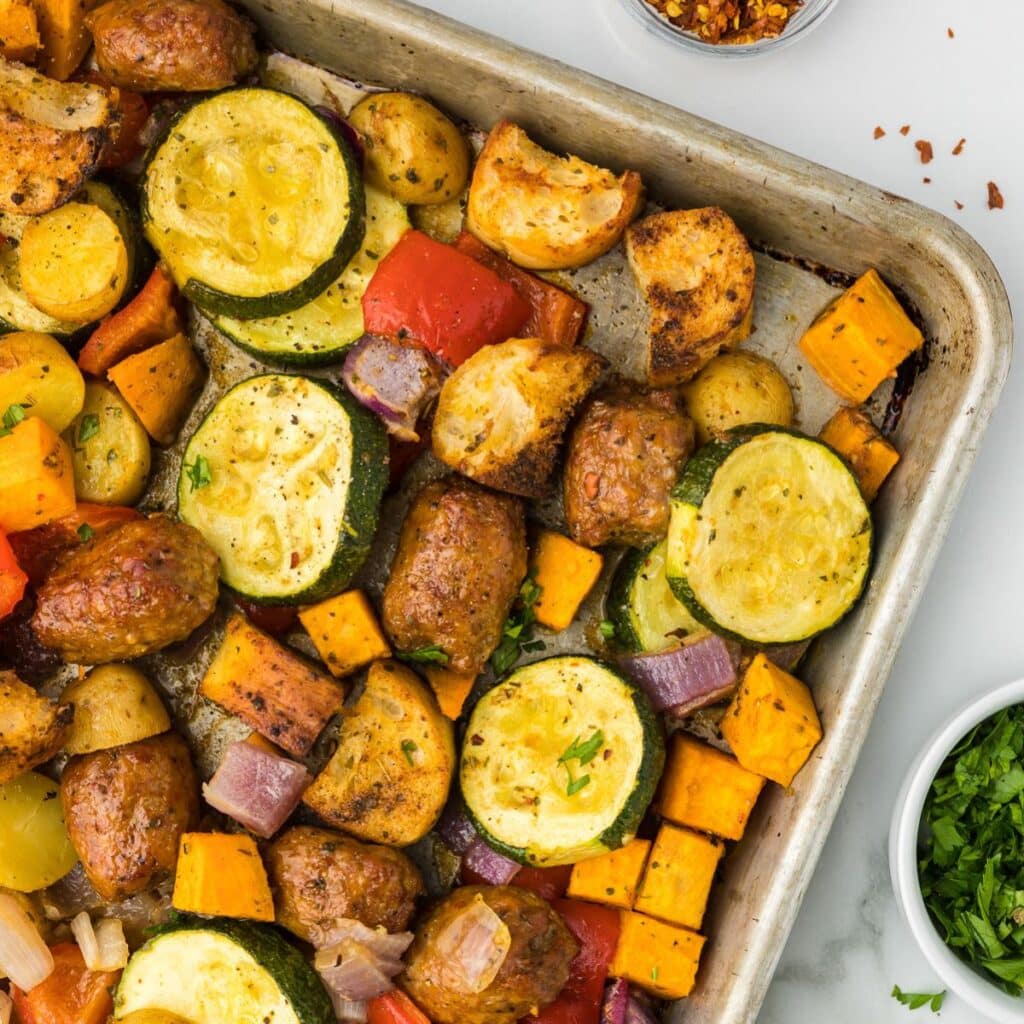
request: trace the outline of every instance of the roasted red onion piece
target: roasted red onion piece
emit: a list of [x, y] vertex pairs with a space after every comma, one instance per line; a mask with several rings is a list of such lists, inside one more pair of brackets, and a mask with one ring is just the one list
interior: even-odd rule
[[345, 942], [355, 942], [361, 944], [381, 960], [399, 961], [415, 937], [412, 932], [389, 933], [382, 928], [371, 928], [356, 919], [339, 917], [333, 925], [323, 929], [320, 947], [326, 948], [339, 945]]
[[605, 990], [601, 1011], [600, 1024], [626, 1024], [626, 1017], [629, 1000], [629, 985], [626, 980], [618, 978], [611, 981]]
[[361, 168], [365, 160], [365, 148], [363, 140], [358, 131], [345, 119], [333, 109], [325, 105], [314, 105], [313, 110], [336, 129], [349, 145], [356, 157]]
[[629, 675], [643, 688], [656, 711], [671, 711], [676, 718], [724, 698], [736, 683], [736, 649], [716, 634], [700, 633], [686, 638], [681, 645], [658, 653], [621, 656], [620, 662]]
[[436, 937], [437, 950], [457, 991], [477, 993], [484, 991], [494, 980], [507, 957], [511, 944], [511, 932], [499, 915], [478, 895], [472, 902], [449, 921]]
[[224, 758], [210, 782], [203, 785], [203, 796], [208, 804], [237, 821], [260, 837], [268, 838], [278, 831], [297, 806], [312, 778], [303, 766], [295, 762], [260, 749], [249, 742], [239, 741], [228, 746]]
[[504, 885], [509, 884], [522, 866], [494, 850], [483, 839], [476, 837], [463, 854], [463, 867], [471, 871], [478, 877], [492, 885]]
[[765, 650], [764, 653], [768, 660], [786, 671], [793, 671], [798, 665], [809, 648], [811, 641], [806, 640], [799, 642]]
[[389, 433], [402, 440], [417, 441], [419, 437], [416, 426], [421, 415], [439, 393], [443, 377], [440, 365], [425, 349], [414, 345], [405, 345], [380, 336], [366, 335], [349, 350], [341, 375], [348, 389], [358, 401], [380, 417]]
[[460, 795], [456, 795], [447, 803], [436, 828], [437, 835], [451, 852], [460, 856], [464, 854], [478, 837], [478, 833], [467, 817]]

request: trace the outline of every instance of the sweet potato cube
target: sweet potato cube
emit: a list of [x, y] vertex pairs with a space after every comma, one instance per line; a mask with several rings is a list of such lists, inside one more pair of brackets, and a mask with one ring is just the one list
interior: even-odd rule
[[33, 63], [40, 45], [37, 16], [34, 6], [24, 0], [0, 0], [0, 55], [7, 59], [27, 63]]
[[600, 554], [577, 544], [561, 534], [544, 530], [539, 537], [533, 560], [534, 578], [542, 591], [534, 607], [537, 622], [557, 632], [566, 629], [572, 622], [580, 606], [599, 577], [602, 566], [602, 558]]
[[233, 614], [227, 624], [223, 641], [200, 685], [201, 694], [234, 714], [253, 729], [292, 755], [302, 757], [306, 755], [330, 718], [340, 709], [344, 701], [344, 690], [327, 675], [308, 663], [300, 656], [255, 628], [240, 614]]
[[108, 371], [108, 378], [116, 386], [153, 439], [164, 446], [172, 444], [190, 411], [192, 403], [202, 384], [205, 374], [203, 364], [189, 340], [181, 333], [169, 339], [122, 360]]
[[700, 928], [718, 864], [725, 851], [724, 844], [719, 839], [665, 823], [659, 829], [637, 896], [635, 906], [637, 910], [670, 923], [696, 930]]
[[28, 530], [73, 513], [76, 507], [73, 470], [71, 454], [65, 442], [40, 417], [27, 417], [0, 438], [0, 528], [7, 533]]
[[439, 665], [427, 665], [425, 669], [425, 674], [441, 710], [446, 717], [454, 721], [459, 717], [476, 680], [476, 673], [459, 673]]
[[870, 418], [863, 410], [851, 407], [843, 407], [834, 414], [821, 430], [820, 438], [846, 459], [857, 477], [866, 500], [873, 501], [882, 485], [901, 457], [894, 447], [883, 437]]
[[351, 673], [375, 660], [389, 657], [391, 652], [370, 602], [362, 591], [352, 590], [305, 608], [299, 612], [299, 618], [328, 669], [334, 676], [341, 677]]
[[274, 921], [274, 906], [266, 872], [253, 836], [245, 834], [185, 833], [181, 836], [172, 899], [173, 907], [182, 912], [266, 921]]
[[758, 654], [747, 669], [736, 695], [721, 723], [721, 731], [742, 766], [784, 786], [789, 786], [822, 736], [822, 730], [810, 691], [803, 683], [768, 660], [764, 654]]
[[49, 77], [63, 81], [69, 78], [81, 63], [92, 42], [91, 37], [85, 26], [86, 15], [102, 0], [33, 0], [38, 14], [42, 47], [38, 61], [40, 69]]
[[733, 758], [685, 733], [677, 732], [673, 738], [657, 804], [658, 812], [671, 822], [733, 840], [742, 839], [749, 818], [764, 784], [764, 778], [745, 769]]
[[605, 854], [578, 862], [573, 866], [567, 892], [568, 897], [581, 899], [626, 909], [632, 909], [651, 846], [650, 840], [635, 839], [623, 847]]
[[640, 913], [622, 910], [620, 921], [620, 937], [609, 970], [611, 976], [620, 977], [657, 996], [666, 999], [684, 998], [692, 991], [705, 938], [697, 933], [659, 921]]
[[897, 299], [875, 270], [871, 269], [828, 306], [802, 337], [799, 346], [815, 370], [832, 389], [850, 402], [864, 402], [884, 380], [895, 376], [896, 369], [905, 358], [924, 344], [923, 336], [907, 315]]

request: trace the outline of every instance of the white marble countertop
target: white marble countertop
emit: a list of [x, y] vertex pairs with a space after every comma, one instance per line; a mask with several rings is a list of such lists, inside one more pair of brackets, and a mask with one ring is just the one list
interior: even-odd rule
[[[617, 0], [419, 0], [439, 12], [911, 198], [954, 217], [989, 250], [1003, 276], [1018, 314], [1024, 309], [1024, 75], [1016, 29], [1005, 17], [1016, 5], [989, 0], [841, 0], [825, 24], [791, 48], [745, 62], [693, 56], [650, 34]], [[943, 552], [896, 664], [864, 750], [760, 1019], [763, 1024], [855, 1024], [901, 1022], [909, 1012], [889, 997], [894, 982], [909, 991], [935, 991], [937, 981], [899, 916], [889, 881], [886, 844], [890, 814], [900, 781], [917, 749], [938, 725], [972, 696], [1024, 674], [1024, 531], [1019, 526], [1024, 505], [1024, 382], [1018, 365], [1011, 375]], [[977, 1024], [979, 1017], [951, 995], [940, 1014], [945, 1024]], [[988, 211], [986, 182], [996, 180], [1007, 200], [1004, 211]], [[912, 144], [915, 138], [931, 139], [937, 157], [924, 169]], [[950, 151], [965, 136], [963, 155], [954, 158]], [[888, 132], [879, 142], [871, 138], [876, 124]], [[906, 139], [897, 130], [908, 122], [913, 129]], [[931, 1019], [924, 1008], [910, 1020]]]

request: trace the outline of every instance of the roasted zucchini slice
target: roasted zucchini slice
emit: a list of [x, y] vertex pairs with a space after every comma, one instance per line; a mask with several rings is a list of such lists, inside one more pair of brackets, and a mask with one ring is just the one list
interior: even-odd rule
[[114, 994], [114, 1021], [121, 1020], [143, 1009], [156, 1008], [178, 1014], [193, 1024], [225, 1024], [229, 1021], [283, 1024], [336, 1024], [330, 997], [311, 964], [272, 928], [221, 918], [180, 917], [162, 928], [131, 956]]
[[660, 727], [645, 695], [617, 671], [594, 658], [571, 655], [545, 659], [520, 668], [485, 694], [473, 710], [462, 751], [460, 781], [467, 812], [484, 839], [498, 851], [523, 863], [541, 866], [570, 864], [620, 847], [632, 839], [652, 797], [663, 767], [664, 745]]
[[230, 317], [216, 317], [213, 322], [218, 329], [237, 345], [257, 356], [280, 364], [302, 366], [316, 366], [336, 361], [364, 332], [362, 296], [379, 262], [394, 246], [410, 226], [406, 208], [396, 200], [371, 186], [366, 186], [366, 232], [361, 247], [336, 280], [310, 302], [291, 312], [269, 318], [244, 320]]
[[717, 633], [754, 646], [788, 644], [808, 639], [836, 624], [858, 600], [867, 579], [872, 549], [872, 519], [855, 477], [840, 457], [824, 443], [794, 431], [762, 425], [734, 429], [725, 439], [710, 441], [688, 461], [673, 493], [665, 572], [673, 590], [698, 621]]
[[268, 374], [246, 379], [227, 392], [207, 415], [187, 444], [178, 485], [178, 508], [181, 519], [198, 529], [220, 558], [222, 580], [236, 592], [255, 602], [306, 604], [341, 591], [365, 559], [376, 530], [380, 502], [387, 476], [387, 439], [382, 425], [347, 394], [323, 381], [300, 376]]
[[645, 550], [632, 549], [624, 555], [617, 568], [606, 602], [606, 615], [615, 627], [615, 642], [631, 652], [659, 652], [673, 645], [678, 639], [703, 627], [673, 593], [665, 574], [666, 542], [662, 541]]
[[305, 305], [335, 280], [361, 244], [364, 231], [364, 195], [359, 168], [349, 145], [338, 131], [297, 98], [263, 88], [238, 88], [200, 100], [171, 122], [147, 163], [143, 180], [142, 213], [146, 236], [161, 255], [186, 297], [208, 313], [243, 318], [276, 317]]

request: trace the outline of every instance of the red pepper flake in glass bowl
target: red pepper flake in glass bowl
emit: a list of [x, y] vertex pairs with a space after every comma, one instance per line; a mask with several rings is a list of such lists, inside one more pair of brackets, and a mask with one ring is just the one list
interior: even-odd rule
[[704, 41], [716, 44], [747, 44], [766, 38], [780, 35], [786, 28], [793, 13], [804, 5], [802, 0], [691, 0], [646, 0], [673, 24], [686, 31], [692, 32]]

